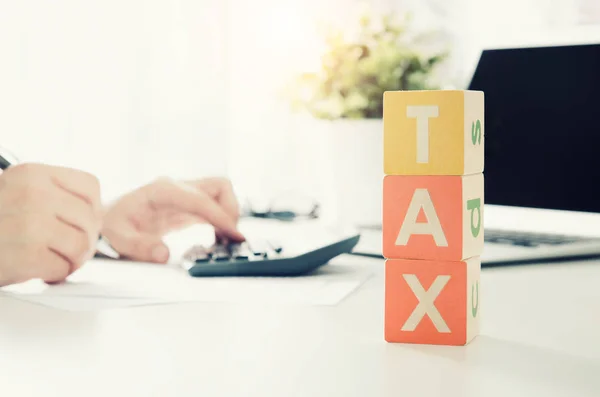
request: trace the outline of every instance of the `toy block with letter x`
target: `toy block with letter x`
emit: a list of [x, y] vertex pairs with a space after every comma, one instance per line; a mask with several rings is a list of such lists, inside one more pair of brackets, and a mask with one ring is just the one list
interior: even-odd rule
[[465, 176], [412, 176], [388, 175], [384, 177], [383, 190], [383, 257], [388, 258], [458, 261], [482, 254], [484, 241], [483, 234], [484, 179], [482, 173]]
[[386, 261], [385, 270], [385, 340], [391, 342], [448, 345], [467, 345], [479, 332], [480, 304], [479, 289], [480, 259], [476, 257], [465, 261], [455, 262], [392, 259]]
[[479, 91], [441, 90], [431, 91], [389, 91], [384, 93], [383, 106], [384, 142], [384, 173], [388, 175], [466, 175], [484, 172], [484, 93]]

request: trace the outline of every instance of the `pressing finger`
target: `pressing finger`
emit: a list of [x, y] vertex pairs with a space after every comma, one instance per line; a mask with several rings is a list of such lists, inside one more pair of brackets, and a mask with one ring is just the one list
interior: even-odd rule
[[191, 185], [206, 192], [210, 196], [217, 201], [222, 208], [233, 218], [236, 223], [239, 219], [239, 204], [231, 184], [226, 178], [207, 178], [197, 181], [193, 181], [187, 182]]
[[185, 189], [173, 183], [165, 182], [157, 186], [150, 198], [151, 202], [157, 206], [176, 208], [182, 211], [205, 219], [216, 228], [234, 240], [242, 241], [246, 239], [237, 229], [235, 219], [225, 212], [217, 202], [202, 190], [189, 189]]

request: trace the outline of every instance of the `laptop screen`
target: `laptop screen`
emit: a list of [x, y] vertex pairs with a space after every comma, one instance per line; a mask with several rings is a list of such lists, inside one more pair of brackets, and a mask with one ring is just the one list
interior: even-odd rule
[[468, 89], [485, 91], [485, 200], [487, 204], [593, 212], [600, 212], [600, 45], [565, 46], [485, 50], [482, 54]]

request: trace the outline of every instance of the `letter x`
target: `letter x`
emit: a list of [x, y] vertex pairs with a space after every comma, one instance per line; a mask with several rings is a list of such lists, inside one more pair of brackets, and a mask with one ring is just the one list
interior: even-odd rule
[[406, 321], [402, 328], [402, 331], [414, 331], [425, 315], [428, 315], [438, 332], [443, 333], [449, 333], [451, 332], [441, 315], [433, 303], [450, 279], [450, 275], [441, 275], [437, 276], [430, 288], [426, 292], [421, 284], [415, 274], [404, 274], [403, 276], [409, 286], [419, 301], [419, 303]]

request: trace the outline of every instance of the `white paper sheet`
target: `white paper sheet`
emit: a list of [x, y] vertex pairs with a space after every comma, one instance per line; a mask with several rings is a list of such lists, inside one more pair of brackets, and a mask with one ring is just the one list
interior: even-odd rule
[[[243, 304], [256, 304], [337, 305], [371, 276], [373, 264], [366, 259], [347, 255], [335, 258], [312, 275], [297, 277], [256, 278], [252, 277], [206, 278], [192, 278], [183, 268], [177, 265], [177, 259], [170, 265], [163, 265], [95, 259], [87, 263], [64, 283], [59, 285], [48, 285], [41, 281], [35, 280], [16, 285], [0, 288], [0, 294], [9, 294], [19, 299], [64, 310], [96, 310], [153, 304], [184, 302], [225, 302]], [[245, 234], [291, 242], [301, 240], [326, 238], [329, 233], [326, 229], [312, 222], [296, 222], [288, 224], [275, 221], [247, 220], [241, 226]], [[207, 243], [215, 233], [209, 228], [198, 226], [170, 236], [167, 241], [174, 258], [179, 258], [184, 251], [192, 245], [200, 242]]]
[[84, 312], [87, 311], [95, 311], [133, 307], [139, 306], [158, 305], [172, 303], [154, 299], [118, 298], [92, 297], [76, 296], [60, 296], [38, 295], [30, 295], [10, 294], [14, 298], [23, 301], [56, 309], [66, 311]]
[[107, 308], [179, 302], [224, 302], [248, 304], [257, 303], [273, 304], [334, 305], [338, 303], [368, 279], [371, 273], [363, 266], [359, 267], [345, 264], [329, 264], [313, 275], [298, 277], [250, 277], [198, 278], [190, 277], [184, 269], [173, 265], [162, 265], [102, 260], [92, 260], [64, 283], [57, 285], [49, 285], [37, 280], [2, 288], [0, 292], [31, 302], [67, 310], [99, 310]]

